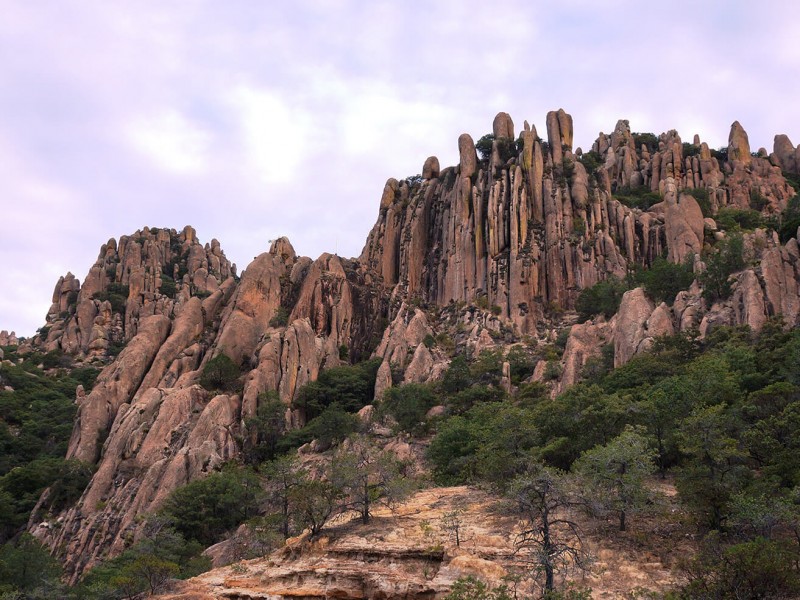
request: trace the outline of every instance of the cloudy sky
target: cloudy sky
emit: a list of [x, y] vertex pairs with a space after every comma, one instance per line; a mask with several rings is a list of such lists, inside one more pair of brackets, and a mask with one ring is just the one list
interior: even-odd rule
[[68, 270], [83, 278], [106, 239], [130, 233], [146, 225], [179, 229], [191, 223], [204, 243], [216, 237], [240, 271], [276, 237], [287, 234], [299, 253], [314, 257], [325, 251], [357, 256], [376, 217], [384, 180], [419, 173], [426, 156], [437, 155], [444, 166], [457, 162], [457, 135], [467, 131], [476, 139], [489, 131], [496, 112], [509, 111], [518, 130], [526, 119], [543, 133], [546, 111], [562, 107], [574, 116], [576, 145], [589, 146], [599, 131], [611, 131], [618, 118], [629, 118], [633, 130], [659, 133], [675, 127], [687, 141], [696, 132], [713, 147], [725, 146], [730, 125], [737, 118], [749, 133], [751, 146], [772, 148], [773, 135], [783, 132], [800, 144], [800, 45], [797, 41], [800, 5], [796, 0], [772, 1], [701, 0], [652, 3], [639, 0], [507, 0], [494, 6], [484, 0], [288, 0], [79, 0], [0, 0], [0, 327], [28, 336], [43, 324], [55, 281]]

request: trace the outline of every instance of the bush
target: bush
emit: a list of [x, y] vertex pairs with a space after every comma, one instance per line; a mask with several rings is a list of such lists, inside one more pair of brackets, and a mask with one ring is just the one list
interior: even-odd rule
[[684, 158], [695, 156], [700, 154], [700, 146], [696, 145], [686, 142], [682, 143], [682, 152]]
[[504, 164], [518, 155], [518, 147], [516, 141], [510, 138], [497, 138], [496, 140], [500, 159]]
[[331, 404], [336, 403], [344, 410], [355, 412], [372, 402], [377, 371], [382, 361], [377, 358], [354, 365], [345, 365], [323, 370], [319, 375], [317, 380], [304, 385], [298, 392], [297, 397], [293, 403], [293, 407], [302, 410], [307, 422], [319, 415]]
[[634, 132], [632, 135], [637, 153], [640, 151], [642, 145], [646, 146], [649, 153], [652, 154], [658, 151], [659, 142], [658, 141], [658, 137], [652, 133], [642, 133]]
[[782, 213], [780, 221], [781, 223], [779, 231], [781, 243], [786, 243], [791, 237], [796, 237], [798, 228], [800, 225], [800, 195], [794, 195], [789, 201], [786, 208]]
[[661, 201], [661, 196], [656, 192], [651, 192], [647, 187], [641, 186], [636, 188], [624, 187], [619, 188], [614, 192], [613, 197], [629, 208], [637, 208], [646, 211], [653, 205]]
[[536, 364], [533, 355], [520, 346], [513, 346], [508, 353], [505, 360], [509, 361], [511, 381], [514, 385], [518, 385], [533, 374]]
[[194, 540], [206, 546], [216, 543], [224, 533], [232, 529], [258, 513], [259, 505], [264, 495], [257, 476], [249, 469], [231, 468], [192, 482], [173, 491], [165, 502], [163, 512], [173, 522], [175, 530], [180, 533], [188, 540]]
[[602, 314], [608, 319], [617, 312], [623, 295], [628, 289], [627, 285], [614, 276], [610, 276], [609, 278], [581, 291], [576, 302], [576, 308], [582, 323], [595, 315]]
[[177, 287], [175, 281], [170, 277], [162, 273], [161, 278], [161, 284], [159, 289], [160, 293], [169, 298], [175, 298], [177, 291]]
[[741, 234], [733, 234], [718, 243], [716, 250], [705, 257], [706, 269], [698, 278], [704, 289], [703, 294], [709, 304], [719, 299], [725, 299], [730, 296], [732, 289], [729, 279], [730, 275], [745, 268], [744, 243]]
[[223, 353], [220, 354], [208, 361], [204, 367], [199, 382], [201, 386], [210, 391], [233, 391], [237, 386], [237, 381], [241, 374], [241, 369], [232, 359]]
[[765, 209], [769, 204], [769, 200], [761, 194], [759, 190], [755, 189], [750, 189], [750, 208], [754, 210], [759, 212]]
[[760, 213], [756, 210], [731, 208], [721, 208], [718, 212], [715, 218], [718, 228], [729, 231], [746, 230], [752, 230], [764, 226], [764, 220]]
[[787, 541], [760, 538], [730, 545], [723, 544], [716, 533], [708, 535], [698, 555], [684, 567], [688, 582], [682, 590], [680, 598], [792, 598], [800, 594], [800, 580], [796, 560], [796, 549]]
[[425, 428], [426, 414], [436, 403], [436, 398], [432, 391], [430, 386], [422, 384], [408, 384], [398, 387], [393, 387], [386, 390], [380, 411], [390, 414], [395, 419], [402, 430], [409, 432], [418, 432]]
[[694, 255], [689, 255], [682, 264], [675, 264], [661, 257], [656, 258], [650, 268], [639, 272], [636, 278], [638, 282], [642, 284], [647, 294], [657, 302], [663, 301], [670, 305], [674, 302], [675, 297], [679, 291], [688, 289], [691, 285], [695, 278], [693, 271]]
[[492, 147], [495, 138], [493, 134], [486, 134], [479, 139], [475, 144], [476, 150], [479, 155], [481, 160], [487, 160], [491, 157]]
[[713, 148], [710, 152], [712, 157], [717, 159], [719, 163], [724, 163], [728, 161], [728, 147], [721, 147], [715, 150]]
[[322, 450], [326, 449], [342, 441], [358, 430], [360, 422], [357, 415], [347, 412], [339, 403], [334, 403], [324, 409], [322, 413], [310, 420], [303, 428], [291, 431], [278, 441], [277, 448], [279, 453], [287, 452], [312, 441], [316, 439]]
[[465, 357], [461, 353], [451, 360], [450, 364], [441, 381], [441, 389], [447, 394], [452, 394], [457, 392], [470, 386], [472, 382], [469, 365]]
[[280, 306], [276, 311], [269, 323], [269, 327], [284, 327], [288, 325], [288, 321], [290, 314], [289, 310], [286, 307]]
[[582, 153], [579, 160], [583, 165], [589, 177], [591, 182], [594, 178], [595, 171], [603, 164], [601, 157], [598, 152], [593, 151]]

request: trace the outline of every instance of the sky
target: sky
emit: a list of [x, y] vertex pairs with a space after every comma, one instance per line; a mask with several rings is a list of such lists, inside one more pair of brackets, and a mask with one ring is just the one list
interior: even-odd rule
[[0, 0], [0, 328], [30, 337], [44, 322], [56, 281], [69, 270], [82, 280], [106, 241], [148, 226], [179, 229], [192, 224], [204, 244], [216, 238], [240, 272], [277, 237], [288, 236], [298, 253], [315, 258], [325, 251], [357, 257], [376, 218], [385, 180], [418, 174], [427, 156], [437, 155], [443, 167], [458, 163], [457, 138], [466, 131], [476, 140], [490, 131], [496, 112], [508, 111], [518, 132], [526, 119], [545, 137], [546, 112], [563, 108], [574, 117], [575, 145], [588, 148], [600, 131], [611, 132], [618, 119], [628, 119], [633, 131], [660, 133], [675, 128], [687, 142], [697, 133], [714, 148], [726, 145], [731, 122], [739, 120], [749, 135], [751, 147], [772, 149], [774, 134], [784, 133], [800, 144], [800, 46], [797, 42], [800, 2], [786, 1], [684, 0], [658, 4], [639, 0], [507, 0], [494, 6], [484, 0], [290, 0]]

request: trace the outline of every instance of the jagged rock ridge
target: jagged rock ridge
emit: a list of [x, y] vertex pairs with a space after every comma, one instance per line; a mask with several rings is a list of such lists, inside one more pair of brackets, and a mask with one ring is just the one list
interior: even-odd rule
[[[763, 211], [777, 214], [794, 193], [780, 172], [798, 168], [797, 154], [785, 136], [777, 136], [772, 157], [751, 156], [746, 134], [737, 122], [732, 125], [727, 161], [716, 158], [697, 138], [687, 151], [676, 131], [663, 133], [654, 144], [637, 147], [627, 121], [619, 121], [611, 135], [600, 134], [589, 160], [572, 147], [573, 119], [562, 110], [547, 114], [545, 142], [526, 121], [517, 148], [512, 117], [502, 112], [494, 120], [491, 153], [481, 161], [471, 135], [459, 137], [460, 165], [441, 169], [435, 156], [425, 160], [422, 179], [388, 180], [382, 194], [378, 219], [358, 260], [324, 254], [316, 260], [298, 256], [284, 237], [252, 261], [239, 280], [216, 240], [202, 247], [190, 226], [181, 232], [146, 229], [106, 244], [82, 285], [70, 274], [58, 280], [45, 332], [32, 342], [45, 350], [58, 348], [85, 360], [98, 360], [124, 344], [122, 351], [103, 371], [90, 395], [78, 390], [79, 413], [67, 456], [98, 464], [97, 472], [77, 505], [52, 519], [34, 513], [29, 527], [62, 555], [73, 578], [103, 557], [120, 552], [140, 532], [137, 516], [156, 508], [171, 490], [237, 456], [246, 418], [255, 414], [261, 393], [275, 389], [287, 407], [287, 423], [301, 426], [305, 415], [290, 408], [299, 388], [327, 367], [373, 355], [382, 357], [375, 397], [392, 383], [392, 369], [401, 370], [404, 382], [431, 380], [443, 373], [450, 356], [424, 342], [453, 324], [464, 330], [463, 346], [475, 352], [529, 335], [548, 337], [563, 310], [571, 310], [580, 291], [611, 275], [623, 277], [631, 263], [647, 266], [663, 254], [678, 263], [694, 252], [696, 270], [708, 227], [697, 201], [684, 190], [707, 188], [711, 209], [749, 206], [752, 190], [765, 200]], [[707, 308], [697, 286], [681, 294], [672, 307], [654, 305], [639, 289], [627, 293], [617, 317], [573, 326], [555, 392], [571, 384], [602, 344], [613, 343], [617, 365], [649, 346], [657, 335], [695, 327], [705, 330], [722, 323], [747, 323], [757, 328], [770, 316], [781, 313], [789, 325], [797, 324], [799, 265], [796, 239], [781, 247], [776, 237], [760, 230], [747, 238], [759, 262], [739, 276], [732, 300]], [[214, 396], [196, 385], [204, 363], [223, 352], [248, 370], [242, 394]], [[660, 193], [662, 200], [645, 211], [627, 207], [612, 196], [616, 190], [642, 188]]]

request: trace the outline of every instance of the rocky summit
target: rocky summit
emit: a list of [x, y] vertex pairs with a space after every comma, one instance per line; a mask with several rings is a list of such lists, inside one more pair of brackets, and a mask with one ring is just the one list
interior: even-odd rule
[[[627, 120], [619, 120], [609, 134], [601, 133], [590, 149], [573, 148], [573, 118], [562, 109], [548, 113], [542, 134], [526, 121], [519, 129], [506, 112], [496, 115], [491, 132], [477, 141], [466, 132], [458, 138], [459, 164], [442, 168], [434, 155], [425, 159], [419, 176], [387, 180], [380, 198], [377, 218], [359, 257], [348, 259], [326, 253], [314, 260], [297, 255], [288, 238], [277, 239], [239, 275], [216, 240], [201, 245], [190, 225], [180, 230], [147, 228], [102, 245], [98, 258], [81, 283], [71, 272], [58, 279], [43, 329], [19, 347], [20, 352], [60, 350], [79, 362], [104, 366], [91, 392], [76, 389], [77, 416], [66, 456], [94, 465], [94, 474], [78, 501], [54, 514], [34, 509], [27, 529], [63, 561], [71, 582], [106, 558], [117, 556], [144, 534], [144, 516], [156, 510], [175, 489], [240, 458], [249, 423], [270, 391], [283, 403], [288, 427], [299, 428], [309, 420], [305, 408], [296, 403], [301, 388], [335, 366], [380, 358], [374, 393], [376, 406], [391, 386], [441, 380], [457, 347], [477, 356], [485, 349], [508, 350], [523, 343], [554, 343], [561, 332], [562, 355], [539, 360], [528, 380], [543, 382], [554, 396], [577, 382], [589, 363], [610, 347], [616, 367], [650, 348], [660, 336], [695, 330], [702, 337], [725, 325], [747, 325], [756, 332], [778, 314], [789, 328], [800, 320], [800, 251], [795, 230], [784, 237], [778, 221], [796, 193], [789, 180], [800, 173], [800, 150], [784, 135], [776, 135], [772, 153], [751, 151], [747, 134], [739, 122], [732, 123], [727, 148], [713, 149], [697, 137], [686, 143], [674, 129], [659, 135], [633, 133]], [[648, 271], [664, 262], [686, 266], [691, 277], [674, 298], [655, 297], [643, 287], [628, 285], [615, 311], [578, 320], [579, 297], [600, 282], [632, 280], [632, 273]], [[257, 594], [258, 583], [242, 575], [256, 570], [265, 582], [265, 563], [246, 567], [237, 584], [232, 574], [208, 575], [193, 585], [198, 598], [211, 597], [208, 586], [247, 588], [223, 597], [284, 599], [292, 569], [314, 571], [311, 557], [300, 565], [289, 549], [275, 567], [284, 577]], [[441, 555], [404, 551], [404, 570], [430, 563], [439, 575], [370, 581], [386, 597], [441, 597], [455, 577], [440, 569]], [[711, 293], [707, 250], [736, 236], [719, 223], [748, 217], [758, 221], [754, 227], [737, 227], [747, 260], [721, 281], [726, 293]], [[222, 354], [245, 371], [241, 390], [213, 393], [199, 385], [204, 366]], [[347, 549], [345, 540], [325, 555], [326, 569], [348, 568], [329, 565], [338, 552], [349, 565], [364, 561], [365, 548]], [[488, 573], [498, 570], [483, 560], [463, 558]], [[0, 347], [19, 343], [13, 334], [1, 333]], [[320, 590], [320, 577], [303, 576], [308, 588]], [[502, 386], [513, 387], [507, 358]], [[328, 597], [323, 590], [302, 597]], [[349, 591], [335, 597], [363, 597]]]

